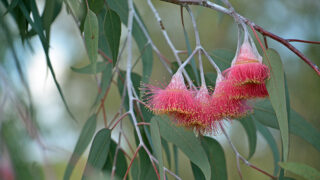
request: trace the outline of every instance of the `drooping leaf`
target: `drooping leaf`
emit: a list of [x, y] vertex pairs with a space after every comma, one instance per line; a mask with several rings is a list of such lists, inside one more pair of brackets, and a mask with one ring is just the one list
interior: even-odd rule
[[91, 10], [96, 14], [97, 14], [101, 11], [104, 6], [104, 0], [88, 0], [88, 4], [90, 9]]
[[283, 153], [283, 157], [284, 161], [288, 161], [287, 160], [289, 149], [289, 133], [288, 116], [286, 100], [286, 96], [284, 76], [284, 72], [283, 67], [280, 56], [279, 55], [276, 51], [272, 49], [268, 49], [266, 53], [267, 56], [264, 57], [264, 63], [268, 65], [270, 70], [270, 79], [266, 84], [270, 99], [272, 105], [275, 111], [277, 118], [279, 126], [282, 141]]
[[158, 121], [160, 129], [160, 133], [163, 138], [170, 142], [171, 142], [181, 149], [189, 159], [201, 169], [206, 179], [210, 179], [211, 178], [211, 174], [210, 165], [208, 159], [204, 150], [201, 145], [199, 140], [195, 137], [194, 133], [190, 131], [186, 131], [184, 128], [173, 125], [170, 121], [166, 116], [155, 116], [152, 120]]
[[169, 144], [168, 143], [165, 139], [161, 138], [161, 143], [166, 155], [167, 161], [169, 165], [169, 167], [170, 169], [172, 165], [171, 164], [171, 153], [169, 148]]
[[[291, 108], [290, 115], [290, 125], [289, 129], [290, 133], [294, 134], [300, 137], [311, 144], [312, 145], [318, 150], [320, 151], [320, 144], [319, 140], [320, 138], [320, 134], [319, 130], [305, 120], [302, 116], [292, 109]], [[257, 121], [258, 120], [261, 123], [267, 126], [274, 128], [279, 129], [279, 126], [277, 122], [276, 115], [269, 100], [265, 100], [257, 103], [255, 105], [254, 109], [255, 113], [253, 115]]]
[[90, 74], [99, 73], [103, 71], [105, 69], [106, 69], [107, 64], [104, 62], [98, 62], [94, 65], [96, 65], [96, 72], [93, 72], [93, 68], [94, 70], [93, 66], [92, 68], [93, 64], [89, 64], [83, 67], [79, 68], [71, 67], [71, 70], [78, 73], [85, 74]]
[[109, 151], [111, 139], [111, 130], [109, 129], [104, 128], [97, 132], [97, 133], [95, 137], [94, 138], [89, 154], [86, 166], [83, 174], [82, 179], [87, 179], [87, 178], [92, 172], [92, 170], [101, 171], [103, 167], [106, 162]]
[[[127, 169], [127, 164], [125, 156], [122, 150], [120, 149], [119, 148], [117, 155], [116, 161], [115, 164], [116, 164], [115, 175], [120, 178], [123, 179]], [[110, 146], [110, 148], [106, 162], [103, 168], [103, 172], [111, 174], [112, 173], [112, 169], [115, 158], [115, 153], [117, 146], [116, 142], [112, 140]]]
[[279, 160], [280, 162], [280, 157], [278, 148], [275, 140], [273, 136], [269, 130], [263, 125], [258, 121], [254, 119], [254, 116], [251, 116], [253, 119], [257, 128], [257, 129], [261, 134], [267, 142], [269, 146], [270, 147], [273, 154], [274, 164], [274, 171], [273, 175], [276, 176], [278, 173], [280, 168], [278, 164]]
[[51, 25], [54, 21], [60, 12], [62, 8], [62, 0], [56, 0], [52, 1], [46, 1], [43, 13], [41, 17], [43, 26], [45, 31], [46, 31], [46, 36], [48, 40], [50, 40], [49, 35], [50, 37], [50, 33]]
[[94, 104], [95, 105], [102, 100], [107, 90], [110, 85], [112, 78], [112, 64], [110, 63], [108, 63], [105, 68], [102, 72], [102, 77], [101, 81], [100, 92], [98, 94]]
[[174, 160], [175, 170], [175, 174], [179, 175], [179, 156], [177, 155], [179, 155], [178, 151], [178, 147], [174, 144], [173, 143], [173, 148]]
[[4, 16], [9, 12], [11, 12], [17, 5], [20, 1], [21, 0], [12, 0], [12, 1], [8, 7], [6, 9], [5, 13], [2, 15], [1, 13], [1, 16]]
[[95, 13], [90, 10], [88, 10], [84, 25], [84, 37], [87, 50], [89, 59], [91, 63], [93, 68], [93, 72], [96, 72], [96, 66], [95, 66], [97, 58], [98, 50], [98, 45], [99, 31], [98, 20], [95, 14]]
[[194, 180], [205, 180], [205, 178], [203, 174], [204, 173], [202, 173], [200, 168], [190, 161], [193, 174], [194, 178]]
[[[149, 78], [152, 72], [153, 59], [152, 48], [148, 42], [148, 40], [145, 34], [137, 22], [135, 18], [133, 21], [133, 26], [132, 33], [135, 40], [137, 44], [141, 54], [143, 70], [142, 77], [142, 81], [146, 83], [149, 81]], [[108, 6], [113, 10], [120, 16], [121, 22], [122, 22], [126, 25], [127, 25], [128, 19], [128, 5], [127, 0], [119, 0], [115, 1], [111, 0], [107, 0]], [[137, 17], [142, 20], [142, 19], [139, 14], [139, 11], [135, 8], [136, 14], [137, 12]], [[143, 26], [146, 28], [146, 26], [145, 26], [142, 21]]]
[[[206, 153], [208, 157], [211, 169], [211, 180], [227, 180], [227, 172], [226, 161], [225, 157], [224, 152], [219, 142], [212, 138], [206, 137], [202, 137], [201, 140], [202, 146], [206, 152]], [[193, 170], [194, 178], [197, 180], [204, 180], [205, 178], [203, 174], [199, 168], [193, 163], [191, 161], [192, 172]]]
[[159, 163], [158, 165], [159, 169], [159, 171], [160, 179], [164, 179], [163, 163], [162, 150], [161, 139], [159, 126], [158, 121], [157, 121], [153, 119], [151, 122], [150, 129], [151, 127], [151, 137], [154, 149], [155, 156], [156, 156]]
[[99, 13], [97, 16], [99, 25], [99, 40], [98, 45], [99, 51], [103, 51], [101, 52], [105, 54], [102, 56], [105, 61], [113, 63], [112, 62], [112, 56], [111, 52], [104, 29], [104, 23], [106, 18], [106, 14], [107, 12], [106, 8], [103, 8]]
[[71, 157], [66, 168], [63, 179], [66, 180], [70, 179], [72, 172], [74, 168], [80, 157], [83, 153], [89, 144], [95, 131], [97, 122], [96, 115], [94, 114], [87, 120], [82, 129]]
[[43, 48], [45, 53], [47, 65], [53, 78], [55, 84], [57, 88], [61, 98], [69, 114], [72, 118], [74, 120], [76, 120], [71, 111], [64, 96], [60, 85], [56, 77], [49, 55], [49, 45], [47, 40], [45, 36], [44, 36], [41, 19], [35, 2], [34, 0], [30, 0], [30, 4], [34, 21], [33, 21], [29, 15], [29, 11], [23, 1], [22, 1], [18, 4], [21, 11], [25, 18], [34, 30], [35, 30], [39, 37]]
[[121, 23], [119, 15], [114, 11], [110, 9], [108, 9], [106, 13], [106, 16], [104, 22], [104, 32], [107, 39], [107, 41], [111, 50], [113, 62], [114, 67], [117, 61], [119, 48], [120, 43], [121, 29]]
[[244, 128], [246, 132], [248, 140], [249, 148], [249, 154], [248, 159], [250, 159], [252, 157], [256, 150], [257, 138], [256, 127], [254, 123], [254, 122], [250, 116], [244, 118], [239, 120], [241, 124]]
[[305, 164], [290, 162], [280, 162], [279, 165], [286, 170], [298, 175], [308, 180], [319, 180], [320, 178], [320, 172], [314, 168], [309, 166]]

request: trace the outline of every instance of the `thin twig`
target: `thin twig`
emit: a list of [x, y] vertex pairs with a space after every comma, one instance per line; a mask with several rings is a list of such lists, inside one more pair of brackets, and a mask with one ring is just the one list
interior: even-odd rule
[[136, 150], [133, 156], [127, 169], [124, 177], [123, 180], [126, 180], [127, 178], [127, 176], [131, 167], [134, 160], [137, 155], [139, 150], [140, 150], [141, 146], [142, 145], [139, 145]]

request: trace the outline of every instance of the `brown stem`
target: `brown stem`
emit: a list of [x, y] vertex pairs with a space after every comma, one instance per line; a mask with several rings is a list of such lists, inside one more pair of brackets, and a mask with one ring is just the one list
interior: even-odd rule
[[119, 117], [119, 118], [115, 123], [111, 129], [112, 130], [116, 127], [119, 122], [128, 115], [129, 115], [129, 112], [127, 112], [125, 113]]
[[104, 58], [108, 60], [109, 63], [113, 63], [112, 59], [105, 54], [102, 50], [98, 49], [98, 53]]
[[126, 172], [124, 177], [123, 180], [126, 180], [127, 178], [127, 176], [131, 167], [134, 160], [137, 155], [138, 152], [141, 147], [141, 145], [139, 145], [134, 154], [131, 160]]
[[320, 44], [320, 41], [310, 41], [306, 40], [294, 39], [287, 39], [288, 42], [298, 42], [305, 43], [316, 44]]

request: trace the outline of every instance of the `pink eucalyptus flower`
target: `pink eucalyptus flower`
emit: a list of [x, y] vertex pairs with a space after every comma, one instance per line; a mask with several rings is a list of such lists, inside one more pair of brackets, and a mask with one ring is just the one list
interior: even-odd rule
[[260, 84], [263, 83], [269, 77], [270, 73], [269, 69], [266, 65], [262, 64], [262, 60], [261, 56], [257, 53], [256, 49], [252, 47], [248, 41], [245, 41], [242, 45], [238, 54], [234, 61], [229, 69], [225, 70], [224, 73], [225, 74], [227, 79], [235, 81], [238, 85], [250, 83]]
[[245, 84], [241, 85], [235, 85], [233, 80], [224, 80], [222, 81], [221, 81], [215, 90], [215, 94], [218, 94], [226, 96], [231, 99], [249, 99], [260, 98], [264, 98], [268, 96], [268, 92], [266, 88], [265, 83], [258, 84], [252, 83]]
[[145, 100], [148, 107], [151, 110], [156, 114], [182, 113], [183, 114], [193, 114], [195, 105], [194, 101], [193, 92], [188, 90], [184, 82], [183, 76], [181, 72], [176, 72], [178, 73], [174, 74], [168, 86], [164, 89], [155, 86], [149, 85], [145, 85], [144, 91], [146, 91], [145, 96]]

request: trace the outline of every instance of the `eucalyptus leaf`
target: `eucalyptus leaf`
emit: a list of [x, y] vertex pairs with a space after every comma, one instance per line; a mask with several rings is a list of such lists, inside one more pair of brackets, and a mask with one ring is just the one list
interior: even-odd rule
[[241, 124], [244, 128], [246, 132], [248, 140], [249, 148], [249, 154], [248, 159], [250, 159], [252, 157], [256, 150], [257, 138], [256, 127], [253, 120], [251, 116], [248, 116], [244, 118], [239, 120]]
[[98, 51], [98, 46], [99, 30], [98, 21], [97, 17], [94, 12], [93, 12], [89, 9], [87, 13], [87, 14], [84, 25], [84, 37], [87, 50], [89, 59], [91, 63], [92, 64], [93, 64], [93, 72], [96, 72], [96, 67], [94, 64], [96, 64], [97, 57]]
[[107, 159], [109, 151], [111, 139], [111, 130], [109, 129], [104, 128], [97, 132], [97, 133], [93, 140], [89, 154], [86, 166], [83, 174], [82, 179], [87, 179], [87, 177], [91, 174], [93, 169], [97, 171], [101, 171]]
[[320, 172], [314, 168], [309, 166], [305, 164], [290, 162], [280, 162], [279, 165], [284, 169], [300, 176], [308, 180], [319, 180], [320, 178]]
[[94, 68], [93, 67], [92, 68], [93, 64], [89, 64], [83, 67], [79, 68], [71, 67], [71, 70], [78, 73], [85, 74], [91, 74], [98, 73], [102, 72], [106, 67], [108, 65], [104, 62], [98, 62], [94, 65], [96, 65], [96, 72], [93, 71]]
[[106, 13], [106, 16], [104, 22], [104, 32], [107, 39], [107, 41], [111, 50], [113, 62], [114, 67], [117, 61], [119, 48], [120, 43], [121, 29], [121, 23], [119, 15], [114, 11], [110, 9], [108, 9]]
[[163, 159], [162, 150], [161, 139], [159, 126], [159, 122], [153, 119], [151, 122], [150, 129], [151, 127], [151, 137], [154, 149], [154, 152], [158, 160], [159, 164], [158, 163], [160, 179], [162, 180], [164, 176], [163, 165]]
[[206, 179], [208, 180], [211, 178], [211, 174], [210, 165], [206, 153], [202, 147], [200, 141], [195, 137], [194, 133], [190, 131], [186, 131], [184, 128], [175, 126], [170, 121], [166, 116], [156, 116], [151, 120], [158, 121], [160, 129], [160, 133], [163, 138], [170, 142], [178, 146], [180, 150], [183, 151], [188, 158], [201, 169]]
[[70, 179], [72, 172], [76, 164], [85, 150], [89, 144], [95, 131], [97, 122], [96, 115], [94, 114], [87, 120], [82, 129], [71, 157], [67, 165], [64, 175], [63, 179], [66, 180]]
[[268, 91], [271, 103], [275, 111], [277, 118], [279, 126], [282, 141], [283, 159], [285, 161], [287, 161], [287, 159], [289, 151], [289, 131], [288, 118], [286, 94], [285, 85], [283, 65], [281, 59], [279, 55], [276, 51], [272, 49], [268, 49], [263, 59], [264, 63], [268, 65], [270, 70], [270, 80], [268, 81], [267, 82], [266, 86]]

